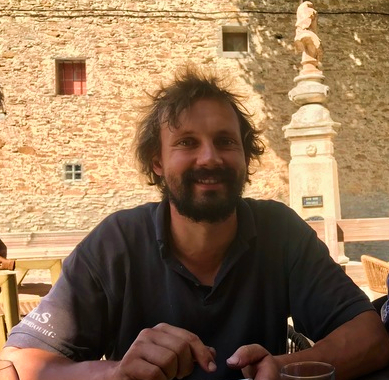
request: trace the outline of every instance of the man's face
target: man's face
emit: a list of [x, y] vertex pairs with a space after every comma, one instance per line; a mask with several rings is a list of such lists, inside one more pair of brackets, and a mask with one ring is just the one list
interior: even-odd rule
[[247, 167], [237, 115], [230, 105], [213, 99], [201, 99], [193, 104], [191, 108], [183, 111], [179, 118], [180, 127], [176, 129], [163, 125], [161, 129], [161, 156], [154, 158], [154, 172], [165, 179], [165, 193], [171, 204], [181, 214], [197, 222], [216, 222], [224, 220], [234, 212], [237, 203], [242, 193], [247, 177]]

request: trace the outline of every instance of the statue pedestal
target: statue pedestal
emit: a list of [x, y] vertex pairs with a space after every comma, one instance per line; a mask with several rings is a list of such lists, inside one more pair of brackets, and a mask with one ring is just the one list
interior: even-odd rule
[[[328, 97], [329, 88], [323, 84], [324, 76], [320, 73], [314, 73], [310, 75], [303, 75], [295, 78], [297, 86], [289, 92], [290, 99], [301, 107], [293, 115], [290, 123], [282, 128], [286, 138], [290, 141], [291, 161], [289, 165], [290, 195], [290, 206], [304, 219], [341, 219], [337, 165], [334, 156], [333, 139], [340, 124], [333, 121], [327, 108], [323, 105]], [[331, 255], [339, 264], [349, 261], [344, 255], [344, 245], [331, 243]]]

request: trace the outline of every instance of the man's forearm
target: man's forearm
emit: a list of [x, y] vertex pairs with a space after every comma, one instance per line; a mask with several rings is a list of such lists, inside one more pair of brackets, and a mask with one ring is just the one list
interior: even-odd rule
[[389, 337], [377, 313], [373, 311], [368, 312], [364, 312], [335, 330], [325, 338], [315, 344], [312, 348], [287, 355], [282, 355], [275, 357], [280, 368], [284, 365], [292, 362], [313, 360], [331, 363], [336, 369], [336, 380], [346, 380], [355, 378], [362, 375], [384, 367], [389, 364]]
[[0, 359], [13, 361], [21, 380], [86, 380], [115, 380], [115, 372], [118, 362], [101, 360], [80, 362], [78, 363], [66, 358], [52, 353], [37, 349], [21, 349], [10, 347], [3, 350], [1, 354]]
[[[290, 354], [277, 356], [273, 359], [279, 368], [286, 364], [293, 362], [310, 360], [328, 362], [335, 366], [337, 380], [347, 380], [356, 378], [362, 375], [384, 367], [389, 364], [389, 337], [377, 313], [373, 311], [363, 313], [336, 329], [325, 338], [315, 344], [313, 348]], [[20, 380], [86, 380], [123, 380], [126, 376], [119, 370], [121, 362], [107, 361], [89, 361], [77, 363], [58, 355], [38, 349], [19, 349], [10, 347], [3, 350], [0, 358], [13, 361], [20, 375]], [[130, 372], [130, 367], [123, 372]]]

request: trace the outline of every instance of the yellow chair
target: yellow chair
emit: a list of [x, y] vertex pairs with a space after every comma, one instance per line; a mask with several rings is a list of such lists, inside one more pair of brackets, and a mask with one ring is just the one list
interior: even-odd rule
[[[43, 257], [28, 258], [6, 259], [0, 256], [0, 274], [6, 270], [9, 269], [16, 273], [16, 279], [18, 287], [19, 308], [20, 316], [23, 317], [26, 315], [39, 304], [43, 295], [47, 294], [52, 285], [58, 280], [62, 269], [62, 257]], [[25, 277], [30, 270], [49, 270], [51, 275], [51, 284], [33, 284], [35, 283], [26, 284], [22, 282]], [[0, 312], [2, 307], [0, 303]]]
[[19, 323], [20, 319], [19, 302], [16, 275], [16, 271], [2, 270], [0, 272], [0, 287], [1, 291], [0, 302], [0, 346], [5, 342], [5, 340], [13, 326]]
[[8, 336], [7, 331], [6, 323], [5, 322], [5, 318], [4, 314], [1, 314], [0, 317], [0, 348], [2, 348], [6, 342]]
[[386, 283], [389, 272], [389, 263], [385, 261], [369, 255], [362, 255], [361, 260], [366, 276], [369, 288], [375, 292], [386, 294], [388, 293], [388, 291]]

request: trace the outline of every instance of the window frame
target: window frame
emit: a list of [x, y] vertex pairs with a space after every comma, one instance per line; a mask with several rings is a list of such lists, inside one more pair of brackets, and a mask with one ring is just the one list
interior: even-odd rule
[[[84, 181], [84, 171], [83, 166], [81, 162], [65, 162], [63, 165], [63, 180], [68, 183], [75, 182], [79, 183]], [[67, 178], [67, 174], [68, 174], [70, 173], [72, 178]], [[69, 166], [72, 166], [71, 170], [67, 170]], [[76, 178], [77, 174], [79, 174], [81, 178]], [[80, 167], [77, 171], [76, 167], [78, 166]]]
[[[56, 95], [63, 96], [80, 96], [87, 95], [87, 75], [86, 71], [87, 67], [85, 58], [65, 58], [67, 59], [59, 58], [55, 58], [55, 75]], [[65, 65], [69, 65], [72, 64], [73, 66], [72, 70], [67, 70]], [[74, 65], [81, 65], [80, 69], [75, 68]], [[71, 92], [68, 92], [69, 88], [73, 88]], [[79, 74], [79, 79], [74, 77]], [[67, 83], [73, 86], [66, 86]]]
[[[244, 58], [248, 56], [250, 52], [250, 37], [248, 25], [234, 24], [229, 24], [227, 25], [222, 25], [220, 29], [220, 47], [219, 52], [221, 57], [230, 58]], [[228, 51], [224, 50], [224, 42], [226, 34], [246, 34], [247, 50], [235, 51]]]

